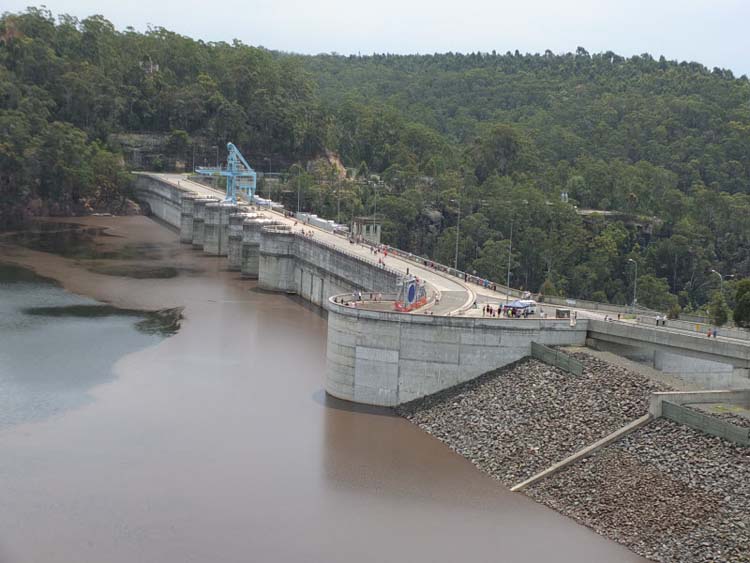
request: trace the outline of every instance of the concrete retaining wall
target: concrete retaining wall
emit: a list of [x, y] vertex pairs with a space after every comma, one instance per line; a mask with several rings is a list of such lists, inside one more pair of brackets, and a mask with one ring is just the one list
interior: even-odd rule
[[666, 328], [660, 328], [628, 323], [610, 322], [595, 320], [589, 320], [590, 331], [589, 336], [592, 340], [616, 344], [626, 345], [648, 350], [661, 350], [670, 354], [676, 354], [709, 361], [729, 364], [740, 370], [744, 370], [745, 376], [750, 363], [750, 347], [744, 342], [734, 342], [726, 340], [709, 338], [694, 334], [671, 331]]
[[531, 342], [531, 356], [541, 361], [578, 376], [581, 376], [583, 372], [583, 364], [577, 360], [555, 348], [551, 348], [535, 342]]
[[395, 406], [446, 389], [530, 355], [532, 341], [550, 345], [583, 345], [586, 337], [586, 321], [580, 321], [572, 328], [568, 321], [548, 320], [519, 320], [442, 317], [361, 310], [329, 301], [325, 302], [328, 310], [328, 331], [326, 389], [331, 395], [355, 402], [385, 406]]
[[750, 428], [738, 426], [729, 422], [702, 412], [672, 403], [668, 401], [664, 401], [662, 405], [662, 416], [710, 435], [716, 436], [743, 446], [750, 446]]

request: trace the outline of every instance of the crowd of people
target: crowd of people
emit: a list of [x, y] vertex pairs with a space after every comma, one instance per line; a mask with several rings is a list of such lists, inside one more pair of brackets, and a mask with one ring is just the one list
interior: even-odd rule
[[488, 317], [507, 318], [527, 318], [533, 314], [529, 308], [506, 307], [505, 305], [498, 305], [494, 307], [489, 302], [483, 306], [483, 317], [490, 316]]

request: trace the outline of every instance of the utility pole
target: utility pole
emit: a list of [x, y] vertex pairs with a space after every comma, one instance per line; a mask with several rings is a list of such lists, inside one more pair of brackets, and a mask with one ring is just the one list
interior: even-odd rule
[[629, 257], [628, 261], [633, 263], [635, 267], [634, 276], [634, 293], [632, 309], [633, 307], [633, 313], [635, 313], [635, 309], [637, 304], [637, 281], [638, 273], [637, 262], [633, 259]]

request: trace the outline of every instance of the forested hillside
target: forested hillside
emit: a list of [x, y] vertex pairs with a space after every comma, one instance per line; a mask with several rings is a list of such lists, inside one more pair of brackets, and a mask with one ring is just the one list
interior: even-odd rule
[[[61, 15], [57, 22], [47, 10], [31, 9], [25, 14], [5, 14], [0, 21], [0, 215], [19, 214], [30, 199], [59, 212], [75, 211], [83, 199], [104, 204], [118, 199], [128, 184], [117, 148], [108, 141], [113, 132], [156, 132], [201, 134], [220, 147], [228, 141], [298, 158], [321, 150], [314, 84], [294, 60], [277, 60], [266, 51], [236, 43], [204, 44], [157, 27], [143, 34], [129, 29], [121, 33], [100, 15], [81, 20]], [[181, 135], [175, 134], [176, 150], [187, 150], [189, 139], [180, 146]]]
[[[512, 236], [511, 284], [530, 289], [622, 303], [633, 300], [634, 262], [638, 263], [638, 301], [664, 310], [677, 304], [693, 310], [706, 304], [719, 286], [717, 272], [750, 276], [750, 82], [723, 70], [643, 56], [625, 59], [613, 53], [522, 54], [447, 54], [423, 56], [298, 56], [232, 43], [204, 43], [156, 27], [145, 32], [119, 31], [100, 15], [80, 20], [32, 8], [24, 14], [5, 14], [0, 21], [0, 217], [14, 217], [29, 210], [74, 213], [84, 202], [110, 208], [127, 194], [128, 178], [115, 134], [158, 133], [170, 138], [168, 150], [187, 161], [199, 138], [218, 148], [233, 140], [259, 169], [265, 161], [294, 163], [284, 197], [295, 207], [298, 189], [302, 207], [344, 221], [356, 214], [377, 212], [384, 217], [385, 241], [450, 264], [455, 258], [459, 216], [458, 267], [501, 281], [505, 280]], [[345, 178], [323, 160], [308, 166], [312, 159], [335, 152], [351, 171]], [[578, 213], [582, 208], [620, 213], [607, 216]], [[730, 298], [733, 280], [724, 284]]]
[[[399, 243], [452, 263], [460, 199], [462, 207], [458, 265], [502, 281], [506, 272], [508, 240], [513, 223], [512, 283], [537, 291], [541, 286], [570, 295], [624, 303], [632, 299], [633, 259], [639, 263], [639, 302], [666, 309], [679, 298], [681, 306], [694, 307], [706, 303], [720, 282], [713, 270], [744, 277], [750, 273], [750, 81], [723, 70], [643, 56], [624, 59], [611, 52], [591, 55], [581, 48], [567, 55], [494, 54], [348, 57], [325, 55], [298, 59], [316, 78], [328, 112], [336, 116], [335, 140], [345, 160], [352, 164], [363, 160], [398, 188], [398, 197], [384, 197], [380, 207], [391, 218], [391, 235]], [[625, 213], [626, 220], [579, 217], [572, 206]], [[442, 217], [437, 229], [424, 209], [438, 211]], [[434, 182], [420, 182], [419, 176], [433, 176]], [[560, 202], [564, 191], [571, 205]]]

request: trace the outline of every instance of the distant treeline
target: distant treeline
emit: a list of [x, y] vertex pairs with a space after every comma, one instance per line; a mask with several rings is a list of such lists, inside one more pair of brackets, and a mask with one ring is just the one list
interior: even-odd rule
[[[696, 309], [708, 303], [720, 283], [716, 271], [741, 277], [750, 275], [750, 81], [725, 70], [643, 56], [624, 58], [612, 53], [590, 54], [581, 48], [570, 54], [473, 53], [414, 56], [299, 56], [234, 44], [198, 42], [160, 28], [118, 31], [100, 15], [81, 20], [33, 8], [22, 14], [4, 14], [0, 26], [0, 213], [23, 201], [64, 202], [121, 198], [128, 183], [112, 132], [168, 132], [170, 156], [189, 159], [193, 138], [199, 136], [220, 147], [231, 140], [250, 154], [269, 154], [277, 161], [297, 162], [284, 195], [294, 208], [298, 191], [302, 207], [342, 220], [376, 210], [383, 216], [385, 241], [448, 263], [454, 262], [459, 218], [458, 267], [498, 280], [506, 279], [512, 233], [511, 284], [532, 290], [623, 303], [633, 300], [634, 262], [638, 263], [638, 301], [650, 307]], [[304, 166], [308, 160], [332, 152], [356, 172], [345, 178], [334, 165]], [[624, 212], [625, 220], [578, 215], [575, 207]], [[723, 285], [731, 298], [731, 279]]]

